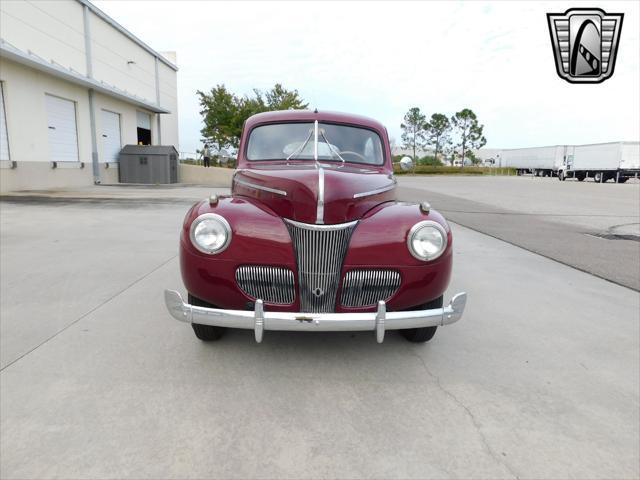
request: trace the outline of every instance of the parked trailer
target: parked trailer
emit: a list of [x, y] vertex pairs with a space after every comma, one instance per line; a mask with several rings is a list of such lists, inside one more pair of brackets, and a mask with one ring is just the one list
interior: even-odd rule
[[538, 147], [502, 150], [501, 155], [501, 162], [503, 166], [515, 169], [518, 175], [530, 173], [536, 176], [553, 176], [563, 164], [564, 157], [568, 146], [560, 145], [554, 146]]
[[561, 181], [567, 178], [575, 178], [580, 181], [590, 178], [599, 183], [613, 180], [619, 183], [624, 183], [630, 178], [640, 178], [640, 142], [612, 142], [608, 143], [585, 145], [580, 145], [568, 147], [563, 165], [558, 169], [558, 176]]

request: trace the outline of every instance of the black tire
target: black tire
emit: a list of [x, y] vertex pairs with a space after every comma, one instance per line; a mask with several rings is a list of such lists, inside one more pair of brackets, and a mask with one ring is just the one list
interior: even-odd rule
[[[422, 343], [427, 342], [432, 339], [435, 334], [438, 327], [434, 326], [432, 327], [405, 329], [399, 330], [400, 332], [408, 341], [416, 343]], [[443, 296], [442, 296], [426, 304], [416, 307], [415, 310], [419, 310], [439, 308], [443, 307]]]
[[594, 175], [594, 182], [599, 183], [604, 182], [603, 177], [603, 173], [601, 172], [596, 172]]
[[585, 174], [579, 174], [576, 176], [577, 180], [581, 182], [585, 180], [586, 176]]
[[621, 177], [618, 179], [618, 183], [626, 183], [628, 179], [628, 177]]
[[565, 173], [564, 171], [559, 171], [558, 173], [558, 177], [559, 181], [565, 181], [566, 178]]
[[[205, 342], [216, 341], [220, 339], [224, 334], [227, 328], [192, 323], [193, 330], [197, 338]], [[214, 308], [216, 307], [188, 293], [188, 302], [192, 305]]]

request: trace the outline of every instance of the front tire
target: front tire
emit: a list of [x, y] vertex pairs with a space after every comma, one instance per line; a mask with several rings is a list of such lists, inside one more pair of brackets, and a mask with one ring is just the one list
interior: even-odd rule
[[[428, 327], [398, 330], [408, 341], [415, 343], [425, 343], [432, 339], [435, 334], [438, 327], [434, 326], [432, 327]], [[442, 296], [426, 304], [416, 307], [415, 310], [420, 310], [442, 308], [443, 304], [443, 296]]]
[[[216, 341], [220, 339], [224, 334], [226, 329], [223, 327], [219, 327], [192, 323], [193, 330], [197, 338], [205, 342]], [[215, 306], [204, 301], [188, 293], [188, 302], [192, 305], [211, 308], [215, 308]]]

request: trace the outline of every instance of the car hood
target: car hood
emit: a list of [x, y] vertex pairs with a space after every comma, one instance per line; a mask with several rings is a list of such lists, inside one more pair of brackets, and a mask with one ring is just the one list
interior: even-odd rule
[[396, 181], [391, 173], [373, 168], [360, 168], [346, 165], [308, 164], [276, 164], [258, 166], [248, 169], [239, 170], [234, 176], [232, 187], [232, 194], [254, 198], [267, 206], [282, 217], [305, 223], [316, 224], [336, 224], [357, 220], [373, 207], [383, 202], [395, 199], [395, 189]]

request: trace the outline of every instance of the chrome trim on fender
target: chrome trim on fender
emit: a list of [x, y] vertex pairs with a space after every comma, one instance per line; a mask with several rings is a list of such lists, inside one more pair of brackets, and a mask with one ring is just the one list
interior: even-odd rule
[[321, 167], [319, 167], [318, 172], [318, 192], [317, 205], [316, 224], [324, 224], [324, 200], [325, 184], [325, 180], [324, 169]]
[[287, 192], [285, 191], [268, 187], [254, 184], [240, 179], [234, 179], [234, 182], [241, 185], [258, 190], [260, 190], [280, 195], [287, 196]]
[[354, 194], [353, 197], [355, 199], [386, 192], [393, 189], [396, 187], [397, 181], [394, 180], [392, 184], [373, 190]]
[[388, 312], [384, 301], [379, 301], [377, 311], [364, 313], [311, 313], [285, 312], [264, 312], [263, 301], [257, 300], [253, 311], [217, 309], [191, 305], [186, 303], [178, 292], [170, 290], [164, 290], [165, 303], [169, 312], [175, 319], [186, 323], [254, 330], [257, 343], [262, 341], [264, 331], [273, 330], [326, 332], [331, 331], [375, 331], [377, 340], [381, 344], [387, 330], [431, 327], [448, 325], [460, 320], [465, 309], [467, 296], [465, 292], [454, 295], [447, 307], [424, 310]]

